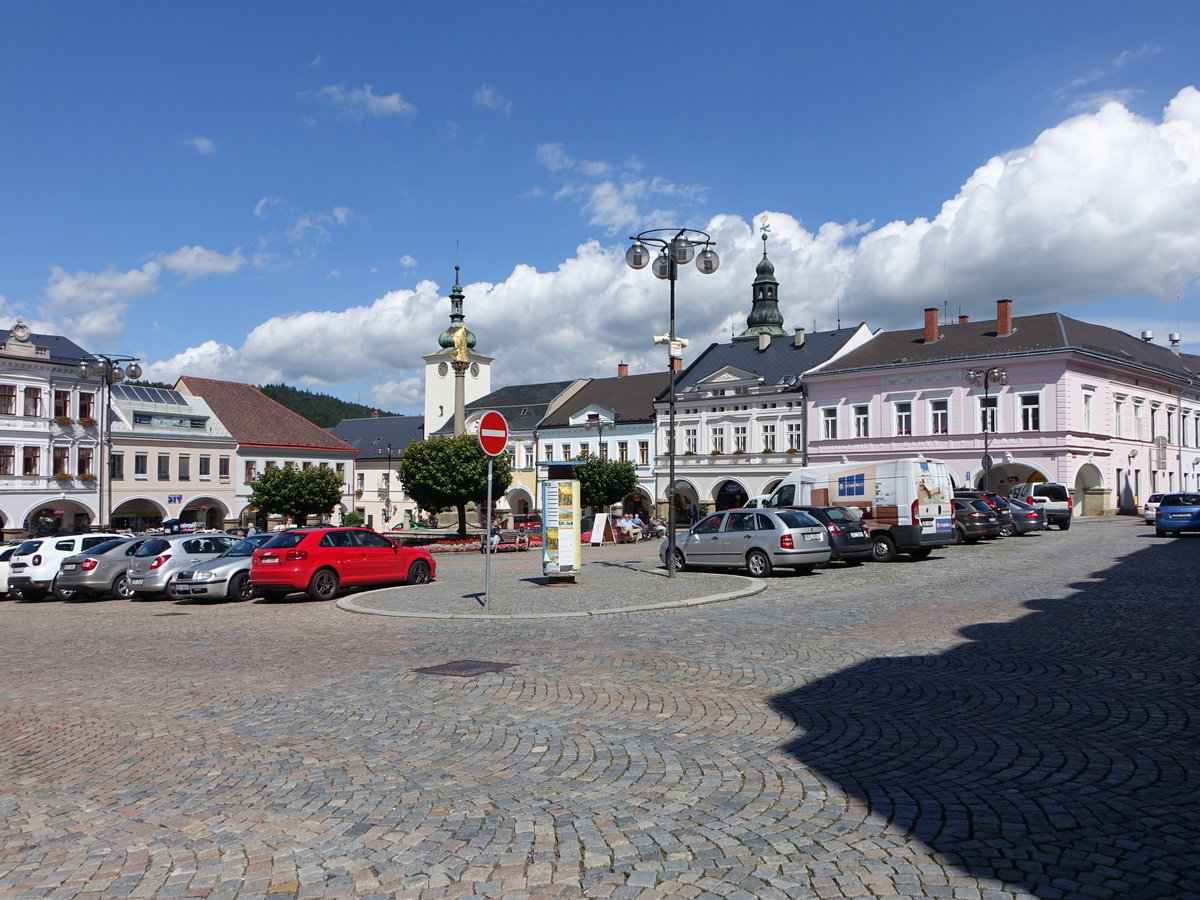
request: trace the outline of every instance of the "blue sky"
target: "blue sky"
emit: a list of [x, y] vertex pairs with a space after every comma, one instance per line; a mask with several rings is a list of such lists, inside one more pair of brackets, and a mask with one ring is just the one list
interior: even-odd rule
[[446, 324], [455, 263], [461, 264], [468, 324], [494, 362], [493, 385], [612, 374], [623, 360], [634, 373], [662, 369], [665, 353], [650, 340], [667, 329], [666, 284], [622, 264], [628, 236], [647, 228], [685, 226], [712, 233], [723, 264], [712, 277], [685, 270], [678, 285], [677, 330], [696, 349], [744, 328], [765, 213], [786, 326], [919, 328], [924, 306], [991, 319], [998, 297], [1013, 298], [1016, 315], [1053, 310], [1131, 331], [1183, 332], [1185, 350], [1200, 352], [1200, 3], [1062, 2], [1044, 4], [700, 2], [677, 8], [532, 1], [520, 3], [97, 3], [7, 4], [0, 13], [0, 323], [22, 315], [35, 329], [68, 335], [90, 350], [141, 356], [151, 377], [169, 381], [179, 374], [298, 384], [404, 413], [420, 410], [422, 362]]

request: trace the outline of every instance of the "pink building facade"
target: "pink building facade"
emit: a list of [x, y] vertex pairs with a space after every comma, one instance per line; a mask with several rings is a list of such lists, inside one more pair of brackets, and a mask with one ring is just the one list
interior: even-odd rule
[[[1177, 353], [1178, 337], [1172, 335], [1174, 348], [1053, 313], [1013, 317], [1011, 300], [1000, 300], [994, 321], [941, 323], [936, 309], [926, 309], [922, 328], [878, 334], [865, 345], [805, 376], [809, 463], [922, 455], [945, 460], [963, 485], [1003, 492], [1020, 481], [1059, 482], [1071, 489], [1077, 516], [1133, 513], [1151, 492], [1200, 488], [1200, 400], [1195, 373], [1200, 371], [1200, 357]], [[985, 446], [992, 463], [985, 475]]]

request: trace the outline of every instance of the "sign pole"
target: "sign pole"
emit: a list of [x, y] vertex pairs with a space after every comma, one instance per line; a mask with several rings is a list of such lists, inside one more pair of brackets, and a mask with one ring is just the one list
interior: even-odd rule
[[492, 506], [493, 502], [493, 457], [489, 455], [487, 478], [488, 483], [487, 494], [487, 515], [485, 537], [486, 544], [485, 565], [485, 585], [484, 608], [487, 609], [490, 599], [491, 565], [493, 550], [491, 539], [493, 516]]

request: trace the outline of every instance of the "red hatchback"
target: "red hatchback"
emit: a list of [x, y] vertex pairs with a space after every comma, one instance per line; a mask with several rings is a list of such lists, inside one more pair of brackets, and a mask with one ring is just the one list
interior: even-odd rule
[[251, 583], [256, 593], [269, 600], [279, 598], [293, 591], [304, 591], [315, 600], [329, 600], [335, 596], [341, 586], [371, 586], [396, 583], [417, 584], [427, 583], [434, 578], [436, 567], [431, 555], [426, 549], [403, 546], [373, 531], [363, 528], [342, 528], [325, 526], [292, 529], [278, 534], [254, 552], [250, 575]]

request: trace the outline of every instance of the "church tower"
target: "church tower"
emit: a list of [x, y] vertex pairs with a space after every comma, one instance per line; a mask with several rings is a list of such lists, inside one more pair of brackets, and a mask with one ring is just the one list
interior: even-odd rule
[[[455, 266], [456, 278], [450, 294], [451, 309], [449, 327], [438, 336], [439, 350], [422, 357], [425, 363], [425, 393], [424, 416], [425, 436], [432, 435], [454, 418], [455, 373], [452, 365], [456, 356], [455, 333], [466, 326], [463, 303], [465, 298], [459, 280], [459, 267]], [[465, 375], [465, 402], [469, 403], [491, 392], [490, 370], [493, 358], [475, 352], [476, 336], [467, 329], [465, 344], [468, 366]]]
[[736, 341], [757, 340], [762, 333], [775, 337], [786, 337], [783, 327], [784, 320], [778, 306], [778, 283], [775, 278], [774, 267], [767, 256], [768, 225], [764, 224], [762, 236], [763, 246], [763, 256], [756, 269], [756, 278], [752, 286], [753, 306], [747, 318], [747, 327], [745, 331], [732, 339]]

